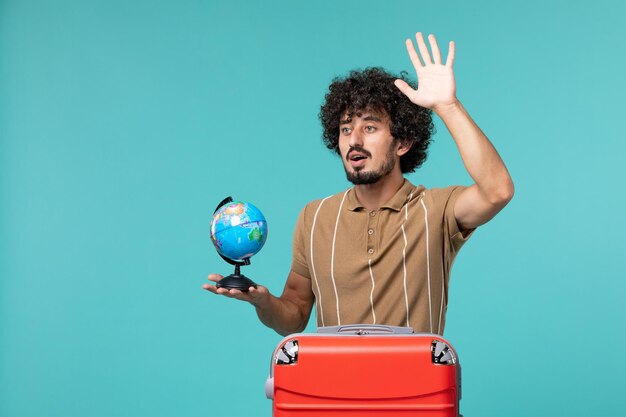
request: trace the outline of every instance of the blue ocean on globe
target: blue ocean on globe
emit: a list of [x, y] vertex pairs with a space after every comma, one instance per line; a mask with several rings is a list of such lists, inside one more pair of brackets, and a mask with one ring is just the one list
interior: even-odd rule
[[211, 225], [211, 239], [216, 248], [219, 253], [228, 258], [235, 261], [241, 261], [254, 255], [260, 251], [266, 241], [267, 235], [267, 223], [265, 218], [259, 209], [250, 203], [244, 202], [231, 202], [219, 208], [217, 212], [213, 215], [213, 219]]

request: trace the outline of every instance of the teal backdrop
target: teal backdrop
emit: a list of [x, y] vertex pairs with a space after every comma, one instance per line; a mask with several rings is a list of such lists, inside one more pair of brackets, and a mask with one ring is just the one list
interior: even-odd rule
[[[446, 337], [457, 347], [464, 369], [462, 412], [468, 416], [566, 416], [616, 415], [623, 412], [626, 277], [625, 268], [624, 122], [626, 6], [620, 1], [364, 1], [155, 1], [1, 0], [0, 15], [0, 417], [81, 416], [270, 416], [272, 407], [263, 390], [272, 351], [281, 337], [259, 323], [250, 305], [215, 296], [200, 289], [209, 272], [231, 273], [231, 268], [218, 257], [208, 236], [212, 210], [228, 194], [259, 206], [268, 220], [270, 239], [244, 272], [279, 294], [290, 267], [292, 231], [299, 211], [307, 202], [348, 188], [339, 160], [323, 147], [317, 114], [329, 81], [351, 69], [380, 65], [393, 71], [412, 70], [403, 42], [418, 30], [436, 34], [441, 43], [457, 41], [456, 72], [459, 98], [494, 143], [511, 171], [516, 187], [516, 197], [500, 215], [476, 233], [458, 256], [452, 275]], [[471, 183], [450, 135], [438, 120], [438, 131], [426, 165], [408, 178], [429, 187]]]

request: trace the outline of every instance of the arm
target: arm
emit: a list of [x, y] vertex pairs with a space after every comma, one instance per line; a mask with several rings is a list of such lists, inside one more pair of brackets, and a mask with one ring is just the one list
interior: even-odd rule
[[455, 217], [461, 229], [472, 229], [489, 221], [512, 199], [514, 191], [513, 183], [506, 167], [493, 145], [474, 122], [459, 101], [447, 108], [435, 110], [445, 123], [457, 145], [466, 169], [475, 183], [460, 194], [455, 203]]
[[514, 191], [513, 183], [506, 167], [492, 144], [472, 119], [457, 98], [453, 69], [455, 47], [454, 43], [450, 41], [448, 58], [444, 65], [441, 60], [441, 55], [434, 35], [429, 36], [432, 53], [431, 57], [422, 34], [418, 33], [416, 37], [419, 51], [419, 57], [410, 39], [406, 41], [407, 49], [416, 71], [419, 83], [418, 90], [413, 90], [404, 80], [396, 80], [395, 84], [413, 103], [431, 109], [442, 119], [455, 141], [467, 170], [475, 183], [464, 191], [457, 199], [455, 205], [455, 216], [460, 227], [465, 230], [474, 228], [489, 221], [512, 199]]
[[[204, 284], [203, 288], [210, 292], [250, 303], [255, 306], [257, 314], [261, 322], [282, 335], [303, 331], [309, 320], [314, 300], [309, 279], [291, 271], [286, 282], [282, 295], [278, 297], [273, 296], [267, 288], [259, 285], [256, 289], [251, 286], [248, 292], [218, 288], [214, 285]], [[214, 282], [219, 282], [223, 277], [218, 274], [209, 274], [208, 279]]]

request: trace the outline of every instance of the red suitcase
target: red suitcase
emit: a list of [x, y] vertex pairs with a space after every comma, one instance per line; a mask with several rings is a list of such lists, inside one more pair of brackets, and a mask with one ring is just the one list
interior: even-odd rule
[[401, 416], [439, 417], [459, 416], [459, 401], [461, 397], [461, 370], [457, 354], [449, 343], [437, 334], [414, 334], [411, 328], [371, 325], [351, 325], [320, 328], [316, 334], [293, 334], [283, 339], [274, 352], [269, 376], [266, 382], [266, 396], [273, 400], [273, 417]]

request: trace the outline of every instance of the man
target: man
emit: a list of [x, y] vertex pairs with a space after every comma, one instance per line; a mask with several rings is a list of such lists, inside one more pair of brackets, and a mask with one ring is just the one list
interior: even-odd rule
[[[245, 292], [220, 288], [207, 284], [202, 287], [213, 293], [249, 302], [254, 305], [261, 322], [283, 335], [300, 331], [306, 327], [314, 302], [319, 326], [370, 323], [412, 327], [417, 332], [443, 333], [450, 270], [455, 256], [474, 229], [492, 219], [513, 197], [514, 189], [510, 175], [494, 147], [467, 113], [457, 98], [453, 70], [455, 45], [450, 41], [447, 61], [443, 62], [435, 37], [429, 34], [430, 54], [422, 33], [416, 33], [419, 55], [410, 39], [406, 40], [406, 47], [417, 74], [419, 87], [415, 90], [405, 81], [376, 68], [350, 74], [347, 78], [335, 80], [331, 85], [320, 114], [323, 127], [325, 144], [341, 156], [348, 180], [355, 186], [342, 193], [309, 203], [300, 214], [294, 235], [292, 267], [282, 295], [276, 298], [262, 285]], [[403, 173], [414, 171], [425, 159], [432, 129], [431, 112], [435, 112], [444, 122], [456, 143], [466, 168], [475, 183], [470, 186], [427, 190], [404, 179]], [[211, 273], [207, 279], [217, 283], [223, 276]]]

